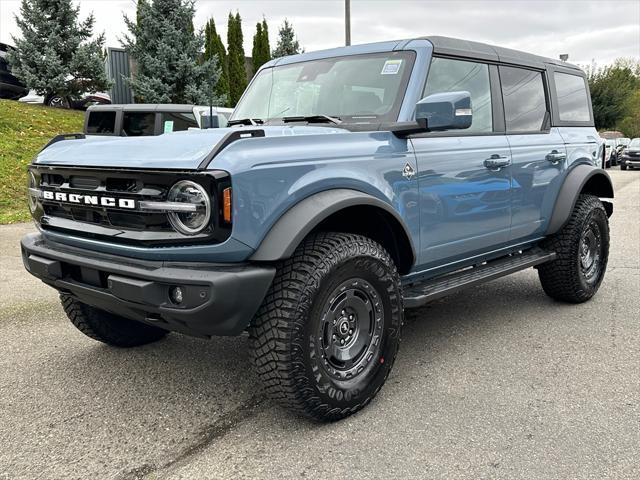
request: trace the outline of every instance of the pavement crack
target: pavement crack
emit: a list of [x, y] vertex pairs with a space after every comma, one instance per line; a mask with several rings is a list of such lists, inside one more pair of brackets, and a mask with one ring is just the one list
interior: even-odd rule
[[264, 395], [254, 395], [247, 401], [241, 404], [234, 409], [222, 415], [213, 423], [207, 426], [200, 431], [197, 441], [183, 449], [173, 458], [163, 464], [155, 466], [148, 463], [122, 473], [116, 478], [119, 480], [131, 480], [156, 479], [161, 471], [166, 470], [193, 457], [204, 450], [213, 443], [223, 437], [241, 423], [255, 415], [259, 406], [265, 401]]

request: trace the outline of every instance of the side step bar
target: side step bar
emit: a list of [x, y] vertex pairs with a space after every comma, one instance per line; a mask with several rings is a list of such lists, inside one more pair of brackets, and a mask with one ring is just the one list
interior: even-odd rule
[[543, 263], [554, 260], [556, 256], [556, 252], [550, 252], [535, 248], [521, 253], [508, 256], [456, 272], [436, 277], [423, 282], [410, 284], [403, 288], [404, 304], [405, 308], [414, 308], [419, 307], [429, 302], [462, 289], [482, 283]]

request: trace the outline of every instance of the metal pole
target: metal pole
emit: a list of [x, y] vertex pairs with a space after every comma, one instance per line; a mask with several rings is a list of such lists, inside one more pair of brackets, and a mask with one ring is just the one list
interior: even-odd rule
[[350, 0], [345, 0], [345, 45], [347, 46], [351, 45], [351, 34], [350, 7]]

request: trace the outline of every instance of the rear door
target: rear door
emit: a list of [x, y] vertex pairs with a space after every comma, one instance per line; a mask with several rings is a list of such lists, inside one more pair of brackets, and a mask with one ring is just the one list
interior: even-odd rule
[[497, 67], [480, 61], [433, 57], [422, 98], [437, 93], [456, 91], [467, 91], [471, 94], [473, 121], [469, 129], [413, 135], [411, 141], [416, 153], [420, 194], [420, 264], [424, 268], [464, 259], [503, 244], [508, 240], [510, 221], [510, 149], [503, 130], [503, 122], [496, 114], [495, 106], [499, 103], [495, 87], [498, 82]]
[[591, 163], [597, 166], [601, 166], [602, 150], [602, 142], [594, 126], [593, 117], [586, 76], [580, 71], [555, 66], [549, 68], [551, 98], [553, 106], [553, 125], [558, 125], [560, 133], [565, 143], [567, 151], [567, 160], [568, 168], [577, 163]]
[[512, 200], [511, 205], [511, 244], [541, 236], [545, 229], [561, 184], [563, 171], [567, 168], [567, 153], [564, 142], [558, 128], [551, 126], [551, 109], [545, 71], [521, 67], [501, 66], [499, 68], [507, 138], [510, 146], [512, 182], [511, 187]]

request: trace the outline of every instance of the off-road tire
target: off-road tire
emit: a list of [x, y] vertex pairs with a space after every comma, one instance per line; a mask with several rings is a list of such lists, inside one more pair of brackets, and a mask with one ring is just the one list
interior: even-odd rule
[[[543, 289], [547, 295], [557, 300], [573, 303], [581, 303], [590, 299], [597, 291], [604, 277], [608, 260], [609, 246], [609, 231], [608, 218], [602, 202], [596, 197], [591, 195], [580, 195], [566, 225], [558, 232], [550, 237], [543, 243], [543, 247], [551, 251], [555, 251], [557, 255], [555, 260], [538, 266], [538, 273]], [[581, 258], [581, 250], [584, 237], [592, 226], [599, 232], [599, 240], [595, 249], [598, 255], [599, 268], [590, 278], [584, 271]]]
[[[400, 280], [395, 264], [385, 249], [371, 239], [360, 235], [341, 233], [321, 233], [308, 237], [296, 250], [292, 257], [280, 264], [271, 287], [249, 328], [249, 340], [253, 363], [269, 397], [287, 408], [307, 417], [321, 421], [334, 421], [353, 414], [367, 405], [381, 388], [390, 372], [398, 350], [403, 319], [403, 310]], [[343, 302], [358, 301], [370, 308], [367, 315], [355, 314], [356, 322], [363, 320], [361, 331], [354, 325], [354, 335], [347, 339], [356, 351], [355, 342], [362, 338], [375, 338], [371, 333], [363, 334], [365, 324], [380, 334], [377, 341], [371, 341], [363, 352], [360, 358], [363, 367], [346, 380], [347, 370], [336, 370], [329, 360], [335, 363], [335, 358], [327, 355], [327, 344], [343, 352], [349, 342], [342, 347], [328, 328], [336, 329], [335, 315], [341, 315], [338, 324], [344, 325], [347, 313], [340, 307], [332, 307], [341, 297]], [[362, 300], [371, 293], [370, 304]], [[353, 366], [350, 359], [345, 365]], [[366, 288], [365, 294], [357, 291]]]
[[144, 345], [162, 339], [168, 332], [162, 329], [124, 318], [108, 312], [100, 310], [80, 302], [69, 295], [60, 294], [60, 299], [65, 312], [73, 325], [84, 334], [93, 339], [112, 346], [126, 348]]

